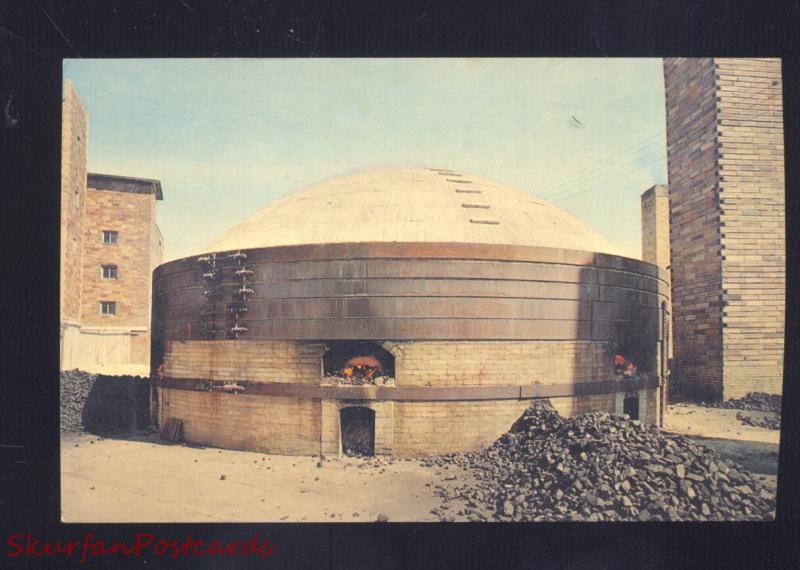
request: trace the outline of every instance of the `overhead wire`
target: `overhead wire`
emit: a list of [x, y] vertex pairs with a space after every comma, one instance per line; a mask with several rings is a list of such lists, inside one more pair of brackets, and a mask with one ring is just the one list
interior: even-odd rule
[[650, 159], [659, 159], [665, 156], [666, 150], [665, 146], [649, 150], [647, 153], [635, 157], [635, 159], [629, 161], [618, 165], [616, 167], [601, 173], [599, 176], [595, 176], [593, 180], [577, 181], [568, 187], [563, 188], [557, 192], [545, 198], [552, 202], [561, 200], [565, 196], [573, 194], [577, 190], [588, 185], [596, 185], [597, 179], [616, 179], [626, 174], [637, 170], [643, 161], [650, 161]]
[[[599, 172], [600, 175], [594, 178], [606, 177], [609, 174], [620, 172], [640, 162], [654, 157], [661, 158], [665, 156], [666, 150], [666, 145], [662, 144], [657, 147], [650, 149], [646, 153], [632, 157], [629, 161], [622, 163], [611, 169]], [[560, 199], [564, 196], [571, 193], [579, 186], [592, 183], [592, 180], [576, 180], [568, 186], [562, 188], [556, 192], [548, 196], [542, 196], [549, 201], [556, 201]], [[638, 170], [635, 167], [632, 171]]]
[[576, 196], [580, 195], [605, 185], [615, 180], [632, 173], [643, 169], [662, 160], [663, 155], [659, 155], [655, 159], [636, 168], [606, 180], [600, 183], [578, 191], [572, 194], [566, 195], [558, 199], [553, 201], [553, 203], [561, 203]]
[[[552, 203], [560, 203], [605, 185], [627, 175], [648, 167], [662, 160], [666, 152], [666, 140], [665, 133], [661, 131], [648, 136], [637, 143], [598, 160], [595, 164], [567, 176], [546, 187], [537, 193]], [[646, 163], [606, 179], [587, 188], [581, 189], [576, 192], [574, 187], [582, 183], [588, 176], [601, 175], [619, 172], [623, 169], [639, 161], [653, 158]], [[775, 90], [783, 87], [778, 85], [770, 85], [747, 91], [749, 95], [768, 93], [773, 94]]]
[[541, 193], [548, 193], [569, 182], [574, 179], [579, 179], [597, 170], [601, 170], [609, 165], [629, 156], [640, 152], [646, 148], [656, 145], [662, 141], [656, 140], [660, 137], [663, 137], [664, 132], [658, 132], [645, 138], [635, 144], [620, 150], [599, 160], [595, 164], [581, 170], [574, 172], [539, 191]]

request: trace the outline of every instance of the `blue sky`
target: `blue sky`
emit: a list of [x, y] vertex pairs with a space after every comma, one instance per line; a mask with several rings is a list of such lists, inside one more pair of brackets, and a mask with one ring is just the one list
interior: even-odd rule
[[654, 184], [666, 183], [666, 166], [663, 79], [660, 59], [432, 59], [65, 60], [64, 76], [72, 80], [89, 114], [89, 171], [161, 179], [165, 198], [158, 206], [158, 222], [166, 241], [165, 260], [181, 257], [197, 250], [259, 208], [315, 182], [362, 169], [393, 166], [431, 166], [456, 169], [527, 190], [554, 203], [593, 226], [632, 257], [640, 257], [640, 194]]

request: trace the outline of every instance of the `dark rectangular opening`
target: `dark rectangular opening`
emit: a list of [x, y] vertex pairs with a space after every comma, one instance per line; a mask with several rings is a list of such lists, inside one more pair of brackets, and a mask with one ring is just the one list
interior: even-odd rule
[[639, 420], [639, 398], [636, 396], [630, 396], [623, 399], [623, 413], [629, 416], [633, 420]]
[[342, 450], [344, 454], [351, 456], [374, 456], [375, 426], [375, 412], [368, 408], [360, 406], [344, 407], [340, 411], [340, 419]]

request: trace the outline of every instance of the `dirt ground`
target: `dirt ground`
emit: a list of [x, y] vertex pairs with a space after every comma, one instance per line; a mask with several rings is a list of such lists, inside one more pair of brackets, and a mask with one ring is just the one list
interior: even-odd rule
[[422, 467], [416, 460], [363, 459], [349, 458], [323, 460], [320, 468], [318, 457], [298, 457], [163, 444], [154, 436], [137, 440], [103, 439], [83, 433], [62, 438], [61, 457], [62, 522], [262, 522], [266, 521], [305, 522], [375, 522], [381, 513], [391, 521], [436, 521], [436, 517], [429, 512], [440, 503], [432, 492], [438, 480], [458, 471], [452, 468], [445, 473]]
[[[348, 458], [324, 460], [318, 468], [319, 458], [270, 455], [258, 453], [163, 444], [154, 436], [126, 439], [112, 439], [86, 434], [63, 436], [61, 444], [62, 521], [73, 522], [375, 522], [381, 514], [391, 522], [437, 521], [431, 510], [442, 506], [434, 492], [436, 486], [458, 485], [470, 476], [454, 466], [445, 470], [425, 468], [416, 460], [377, 458], [364, 459]], [[711, 409], [685, 404], [670, 405], [664, 430], [693, 437], [755, 473], [770, 488], [775, 489], [779, 432], [742, 425], [736, 418], [736, 410]], [[452, 503], [446, 511], [457, 521], [466, 520], [456, 515], [462, 505]]]
[[778, 445], [780, 437], [780, 431], [772, 430], [745, 425], [736, 419], [737, 412], [753, 418], [758, 418], [776, 415], [769, 412], [749, 411], [744, 411], [732, 409], [708, 408], [686, 403], [669, 405], [665, 417], [664, 430], [686, 435], [744, 441], [760, 442]]

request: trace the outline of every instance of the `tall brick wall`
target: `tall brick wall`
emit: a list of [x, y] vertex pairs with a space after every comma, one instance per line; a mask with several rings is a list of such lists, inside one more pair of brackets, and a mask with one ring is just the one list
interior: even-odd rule
[[719, 186], [724, 299], [723, 322], [723, 385], [725, 398], [735, 397], [756, 390], [780, 393], [782, 389], [785, 305], [785, 197], [781, 62], [777, 59], [737, 59], [715, 58], [717, 98]]
[[[84, 224], [83, 286], [81, 319], [83, 324], [112, 327], [128, 327], [132, 326], [149, 327], [150, 311], [151, 269], [150, 265], [151, 207], [155, 196], [94, 189], [90, 186], [87, 190], [86, 214]], [[102, 264], [117, 264], [119, 277], [115, 280], [101, 278], [101, 268]], [[112, 300], [117, 302], [117, 315], [101, 315], [99, 305], [100, 300]], [[119, 231], [118, 243], [114, 244], [103, 243], [103, 230]]]
[[83, 216], [86, 197], [86, 167], [88, 143], [88, 119], [86, 111], [71, 82], [67, 80], [64, 84], [64, 96], [62, 104], [61, 191], [60, 263], [61, 267], [60, 276], [61, 320], [76, 322], [80, 319], [81, 289], [81, 261], [83, 242]]
[[713, 60], [707, 59], [664, 59], [670, 206], [670, 242], [672, 254], [672, 294], [674, 333], [674, 370], [677, 382], [685, 383], [697, 392], [709, 395], [722, 393], [722, 286], [716, 153], [716, 107]]
[[690, 389], [705, 397], [728, 398], [755, 390], [780, 391], [782, 377], [784, 288], [784, 219], [783, 140], [779, 60], [759, 59], [700, 59], [672, 58], [664, 60], [668, 146], [675, 358], [676, 377]]
[[[664, 185], [656, 185], [645, 191], [641, 197], [642, 249], [642, 260], [656, 265], [665, 270], [666, 275], [669, 276], [671, 266], [669, 216], [670, 215], [668, 186]], [[673, 357], [672, 306], [670, 297], [666, 301], [669, 313], [668, 324], [669, 329], [668, 342], [668, 356]]]

